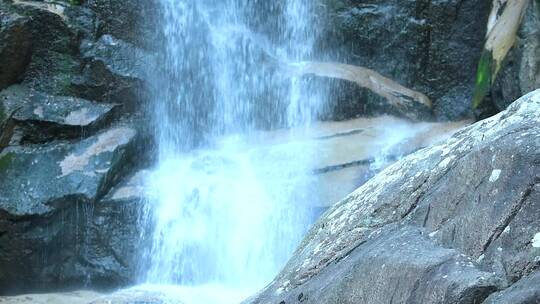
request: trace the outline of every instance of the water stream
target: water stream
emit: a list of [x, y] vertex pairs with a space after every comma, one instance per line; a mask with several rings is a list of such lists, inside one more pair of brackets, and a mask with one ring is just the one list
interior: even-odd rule
[[188, 303], [212, 303], [211, 299], [188, 300], [193, 294], [212, 295], [219, 304], [227, 300], [236, 302], [267, 284], [285, 263], [314, 219], [314, 209], [301, 203], [309, 188], [305, 175], [313, 160], [300, 146], [291, 145], [286, 157], [260, 157], [257, 130], [296, 127], [294, 135], [285, 131], [284, 137], [293, 138], [313, 121], [325, 107], [325, 93], [307, 85], [305, 80], [284, 74], [280, 65], [311, 59], [317, 36], [313, 0], [254, 0], [160, 0], [163, 48], [160, 57], [160, 69], [152, 75], [154, 127], [158, 141], [158, 164], [149, 178], [149, 225], [153, 227], [151, 247], [146, 251], [142, 282], [156, 286], [175, 286], [178, 296]]

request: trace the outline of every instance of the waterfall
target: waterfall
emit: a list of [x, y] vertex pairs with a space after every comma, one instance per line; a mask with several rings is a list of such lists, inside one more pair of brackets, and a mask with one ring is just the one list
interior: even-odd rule
[[[324, 93], [309, 86], [304, 79], [286, 74], [285, 65], [312, 59], [314, 44], [317, 39], [314, 0], [222, 0], [159, 0], [161, 11], [160, 24], [163, 44], [159, 56], [159, 66], [149, 67], [153, 88], [152, 108], [158, 148], [158, 162], [149, 179], [148, 208], [148, 226], [152, 227], [150, 247], [145, 254], [144, 282], [154, 284], [171, 284], [185, 286], [216, 286], [230, 290], [243, 290], [248, 294], [266, 285], [285, 263], [314, 218], [313, 211], [302, 202], [307, 190], [306, 172], [313, 158], [294, 145], [287, 146], [290, 157], [261, 156], [256, 152], [263, 143], [257, 130], [301, 128], [310, 124], [325, 107]], [[295, 137], [288, 130], [283, 137]]]

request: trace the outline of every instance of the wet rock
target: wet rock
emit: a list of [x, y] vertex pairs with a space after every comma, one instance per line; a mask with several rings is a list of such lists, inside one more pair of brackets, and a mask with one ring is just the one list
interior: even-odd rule
[[29, 89], [23, 86], [15, 85], [0, 92], [0, 102], [7, 113], [14, 113], [13, 117], [20, 128], [16, 131], [18, 138], [15, 140], [20, 143], [32, 142], [30, 143], [45, 142], [54, 139], [63, 139], [80, 137], [84, 131], [87, 134], [98, 127], [103, 125], [111, 116], [114, 105], [102, 103], [96, 103], [83, 99], [73, 97], [48, 95], [40, 92]]
[[[1, 169], [3, 173], [1, 187], [3, 195], [1, 199], [2, 209], [13, 215], [22, 216], [32, 214], [44, 214], [52, 210], [51, 200], [72, 195], [82, 195], [89, 199], [101, 196], [108, 185], [107, 180], [114, 176], [114, 170], [122, 163], [122, 157], [130, 143], [133, 143], [136, 134], [133, 129], [126, 127], [118, 127], [106, 131], [75, 144], [59, 142], [37, 146], [10, 147], [3, 152]], [[49, 184], [41, 184], [40, 180], [48, 180]]]
[[115, 202], [116, 203], [136, 201], [144, 200], [147, 188], [145, 186], [146, 182], [149, 177], [150, 171], [144, 169], [135, 173], [120, 184], [111, 190], [103, 199], [103, 201]]
[[20, 80], [22, 74], [23, 74], [30, 59], [32, 42], [30, 28], [30, 18], [22, 16], [14, 12], [9, 11], [5, 4], [0, 4], [0, 90]]
[[[409, 88], [425, 94], [433, 101], [434, 113], [437, 118], [448, 119], [455, 119], [472, 116], [471, 101], [475, 80], [476, 67], [481, 53], [491, 1], [476, 0], [472, 1], [446, 0], [441, 1], [427, 0], [403, 1], [396, 0], [388, 1], [375, 0], [365, 1], [341, 0], [322, 0], [323, 28], [327, 29], [319, 48], [325, 52], [337, 53], [334, 57], [346, 63], [369, 68]], [[344, 86], [337, 96], [342, 103], [352, 102], [345, 99], [350, 95], [356, 95], [355, 102], [360, 105], [380, 104], [380, 97], [354, 87]]]
[[159, 4], [153, 1], [139, 0], [129, 0], [120, 2], [104, 0], [86, 0], [84, 6], [89, 8], [96, 13], [98, 18], [97, 31], [98, 36], [108, 34], [141, 47], [153, 48], [152, 41], [156, 27], [155, 25], [157, 14], [156, 9]]
[[78, 40], [77, 33], [68, 25], [66, 16], [64, 14], [65, 7], [61, 5], [50, 4], [37, 1], [14, 1], [11, 7], [11, 9], [29, 17], [29, 28], [32, 45], [31, 57], [23, 77], [23, 81], [27, 86], [46, 93], [57, 95], [68, 95], [72, 94], [71, 85], [72, 78], [78, 73], [79, 68], [79, 62], [77, 57], [78, 45]]
[[[269, 144], [263, 144], [253, 149], [250, 153], [255, 162], [271, 164], [270, 168], [258, 168], [264, 172], [271, 172], [268, 176], [284, 176], [278, 183], [294, 184], [293, 180], [301, 177], [308, 181], [308, 189], [302, 192], [298, 202], [317, 207], [326, 208], [332, 205], [364, 183], [378, 171], [406, 155], [425, 147], [441, 141], [447, 138], [462, 127], [468, 125], [471, 121], [465, 121], [449, 123], [413, 123], [409, 121], [388, 116], [383, 116], [375, 118], [362, 118], [338, 122], [325, 122], [312, 125], [308, 134], [296, 134], [293, 141], [287, 134], [282, 134], [278, 131], [264, 132], [262, 136]], [[306, 172], [295, 172], [283, 173], [290, 167], [287, 163], [295, 159], [297, 151], [302, 151], [305, 158], [313, 160], [307, 168], [303, 168]]]
[[105, 131], [76, 143], [57, 142], [36, 146], [8, 147], [0, 155], [0, 266], [3, 270], [0, 276], [0, 293], [13, 292], [20, 290], [90, 285], [104, 287], [125, 282], [133, 275], [128, 271], [130, 263], [128, 258], [130, 251], [125, 246], [134, 246], [133, 242], [126, 241], [135, 225], [135, 206], [122, 204], [109, 200], [101, 200], [126, 172], [133, 157], [136, 134], [135, 129], [120, 126]]
[[81, 76], [77, 78], [74, 85], [81, 96], [92, 100], [107, 101], [132, 104], [141, 99], [140, 95], [144, 92], [143, 83], [145, 76], [145, 66], [151, 63], [151, 56], [144, 51], [126, 42], [117, 39], [109, 35], [105, 35], [95, 42], [87, 41], [83, 42], [82, 49], [82, 55], [86, 63]]
[[[420, 299], [422, 303], [475, 303], [483, 301], [491, 292], [512, 284], [538, 268], [539, 253], [535, 239], [540, 229], [540, 221], [537, 216], [540, 206], [540, 154], [540, 121], [537, 114], [540, 108], [540, 91], [535, 91], [517, 101], [504, 112], [462, 130], [443, 143], [418, 151], [388, 167], [324, 214], [311, 230], [287, 265], [271, 285], [249, 302], [254, 303], [266, 303], [307, 290], [316, 290], [323, 285], [326, 290], [336, 290], [319, 303], [347, 302], [351, 299], [371, 299], [370, 303], [386, 303], [397, 296], [405, 302]], [[439, 269], [416, 262], [414, 255], [420, 261], [443, 248], [449, 249], [467, 260], [469, 271], [473, 272], [469, 279], [463, 280], [463, 270], [443, 267]], [[399, 273], [396, 281], [391, 273], [380, 280], [373, 265], [364, 266], [363, 259], [351, 263], [357, 256], [378, 258], [383, 260], [374, 264], [384, 268], [404, 269], [418, 267], [415, 273], [425, 271], [429, 276], [411, 277], [417, 284], [409, 285], [411, 278]], [[443, 281], [433, 280], [431, 271], [439, 272], [443, 278], [459, 278], [458, 283], [448, 285]], [[397, 254], [394, 258], [382, 259], [372, 248]], [[408, 236], [409, 242], [394, 240], [397, 236], [409, 233], [411, 229], [421, 236]], [[430, 298], [434, 290], [445, 290], [445, 297]], [[359, 267], [358, 276], [353, 276], [355, 267]], [[381, 289], [376, 288], [378, 280], [382, 281]], [[410, 257], [402, 261], [401, 256]], [[445, 262], [435, 264], [442, 267]]]

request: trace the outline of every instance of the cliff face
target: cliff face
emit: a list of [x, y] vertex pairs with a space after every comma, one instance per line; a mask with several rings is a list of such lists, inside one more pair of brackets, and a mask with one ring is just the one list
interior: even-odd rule
[[136, 268], [134, 259], [141, 234], [136, 224], [141, 202], [128, 196], [114, 196], [114, 186], [124, 183], [137, 168], [144, 165], [151, 141], [146, 134], [142, 102], [145, 98], [143, 65], [150, 60], [144, 32], [139, 30], [144, 8], [150, 17], [147, 1], [122, 1], [122, 5], [112, 5], [110, 1], [87, 1], [83, 5], [29, 1], [1, 1], [0, 7], [0, 118], [2, 125], [0, 134], [0, 293], [88, 285], [108, 288], [134, 281]]
[[[442, 1], [420, 0], [415, 1], [383, 0], [356, 1], [351, 0], [324, 0], [324, 27], [330, 31], [326, 35], [321, 47], [340, 54], [342, 61], [372, 69], [410, 88], [426, 94], [433, 102], [435, 116], [439, 119], [456, 119], [471, 116], [470, 101], [474, 87], [476, 68], [482, 49], [490, 7], [490, 1], [476, 1], [446, 0]], [[369, 104], [379, 102], [378, 98], [369, 92], [350, 89], [352, 95], [359, 95]]]

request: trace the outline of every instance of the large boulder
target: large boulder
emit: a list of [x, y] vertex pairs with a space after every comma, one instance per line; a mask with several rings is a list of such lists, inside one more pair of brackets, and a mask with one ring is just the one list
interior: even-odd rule
[[[322, 0], [322, 27], [326, 29], [318, 48], [327, 53], [338, 53], [334, 56], [344, 62], [372, 69], [404, 86], [426, 94], [433, 102], [434, 113], [437, 118], [454, 119], [471, 116], [471, 101], [475, 80], [476, 66], [481, 53], [491, 1], [479, 0], [464, 1], [458, 0], [416, 0], [412, 1], [392, 0], [371, 0], [367, 1], [345, 0]], [[337, 94], [345, 99], [351, 95], [356, 95], [355, 100], [356, 104], [380, 104], [380, 97], [348, 84], [343, 84]]]
[[503, 289], [538, 269], [540, 258], [540, 221], [536, 215], [540, 212], [540, 122], [538, 115], [540, 108], [540, 91], [535, 91], [517, 101], [504, 112], [466, 128], [441, 144], [415, 152], [387, 168], [332, 208], [315, 224], [284, 269], [270, 285], [247, 303], [287, 303], [303, 299], [307, 303], [480, 303], [498, 289]]
[[[43, 288], [55, 288], [84, 285], [107, 286], [124, 282], [133, 277], [126, 269], [130, 269], [129, 252], [126, 247], [134, 244], [136, 233], [132, 233], [136, 222], [136, 211], [140, 207], [113, 199], [108, 199], [106, 195], [110, 190], [127, 172], [134, 157], [137, 134], [132, 127], [118, 126], [77, 142], [53, 142], [46, 144], [8, 147], [0, 155], [0, 267], [3, 271], [0, 275], [0, 293]], [[134, 237], [129, 242], [125, 238]]]

